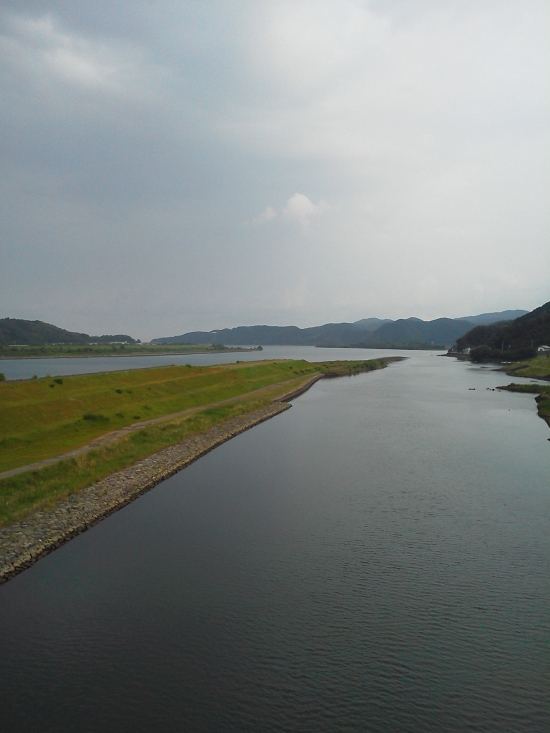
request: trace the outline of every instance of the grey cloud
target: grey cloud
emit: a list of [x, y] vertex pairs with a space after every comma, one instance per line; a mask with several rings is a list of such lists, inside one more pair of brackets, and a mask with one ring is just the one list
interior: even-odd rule
[[75, 330], [129, 331], [140, 337], [257, 322], [310, 324], [331, 320], [378, 316], [436, 316], [534, 306], [547, 299], [550, 268], [548, 242], [548, 118], [546, 4], [404, 2], [339, 0], [244, 2], [115, 2], [104, 5], [61, 1], [5, 3], [0, 14], [0, 54], [5, 74], [0, 78], [0, 181], [3, 230], [0, 304], [3, 315], [46, 319]]

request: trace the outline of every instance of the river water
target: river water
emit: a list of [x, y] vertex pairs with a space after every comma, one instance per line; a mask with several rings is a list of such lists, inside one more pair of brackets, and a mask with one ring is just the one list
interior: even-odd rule
[[265, 346], [262, 351], [178, 355], [81, 357], [39, 359], [0, 359], [0, 370], [8, 380], [50, 376], [61, 376], [171, 365], [210, 365], [243, 361], [288, 358], [305, 359], [311, 362], [336, 360], [367, 359], [412, 352], [375, 349], [322, 348], [311, 346]]
[[280, 732], [540, 732], [549, 730], [546, 644], [548, 640], [547, 558], [550, 431], [536, 413], [533, 396], [491, 391], [509, 378], [488, 369], [417, 351], [406, 361], [367, 375], [322, 381], [294, 401], [292, 409], [235, 438], [0, 587], [0, 729], [8, 731], [99, 731]]

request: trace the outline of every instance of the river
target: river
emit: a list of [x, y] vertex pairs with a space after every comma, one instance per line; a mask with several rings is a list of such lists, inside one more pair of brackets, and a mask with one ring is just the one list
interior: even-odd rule
[[490, 369], [414, 351], [409, 359], [373, 373], [322, 381], [294, 401], [292, 409], [225, 444], [0, 587], [0, 728], [7, 731], [150, 732], [169, 731], [237, 733], [452, 732], [536, 733], [548, 730], [548, 515], [550, 431], [536, 413], [533, 396], [492, 391], [510, 379]]
[[311, 362], [340, 359], [348, 360], [355, 359], [369, 359], [399, 354], [407, 354], [412, 352], [375, 349], [321, 348], [311, 346], [265, 346], [262, 351], [178, 355], [91, 357], [87, 358], [73, 357], [68, 358], [28, 359], [0, 359], [0, 370], [8, 380], [50, 376], [61, 376], [171, 365], [211, 365], [241, 361], [252, 361], [268, 359], [284, 359], [288, 358], [305, 359]]

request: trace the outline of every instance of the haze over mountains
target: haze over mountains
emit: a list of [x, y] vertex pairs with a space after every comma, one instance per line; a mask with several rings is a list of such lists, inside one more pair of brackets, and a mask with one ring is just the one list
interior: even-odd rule
[[528, 312], [524, 310], [509, 310], [500, 312], [480, 314], [457, 319], [441, 318], [430, 321], [415, 318], [401, 319], [394, 321], [390, 319], [366, 318], [353, 323], [331, 323], [303, 329], [293, 326], [277, 326], [257, 325], [215, 330], [207, 332], [201, 331], [190, 332], [177, 336], [153, 339], [151, 343], [218, 343], [226, 345], [294, 345], [385, 347], [392, 345], [435, 345], [449, 347], [476, 325], [487, 325], [506, 320], [512, 320]]

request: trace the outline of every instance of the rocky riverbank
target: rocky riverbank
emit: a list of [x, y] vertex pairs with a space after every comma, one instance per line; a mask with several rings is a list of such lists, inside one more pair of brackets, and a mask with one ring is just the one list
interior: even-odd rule
[[293, 397], [309, 388], [320, 375], [290, 394], [285, 395], [268, 407], [239, 416], [213, 427], [204, 434], [192, 436], [180, 445], [171, 446], [134, 464], [112, 475], [59, 503], [53, 509], [36, 512], [24, 521], [0, 529], [0, 584], [7, 581], [68, 541], [124, 506], [224, 442], [260, 423], [290, 408], [290, 404], [284, 400]]
[[[361, 373], [340, 371], [336, 362], [333, 370], [313, 375], [296, 388], [274, 399], [271, 405], [228, 420], [211, 428], [205, 433], [192, 436], [179, 445], [168, 447], [72, 495], [52, 508], [36, 512], [22, 521], [0, 529], [0, 584], [7, 581], [68, 541], [148, 491], [152, 488], [224, 442], [262, 422], [290, 408], [289, 401], [302, 394], [320, 379]], [[399, 361], [404, 357], [392, 357], [379, 361], [374, 368], [381, 368], [391, 361]], [[149, 422], [156, 423], [163, 418], [157, 418]], [[137, 427], [145, 427], [147, 423], [140, 423]]]

